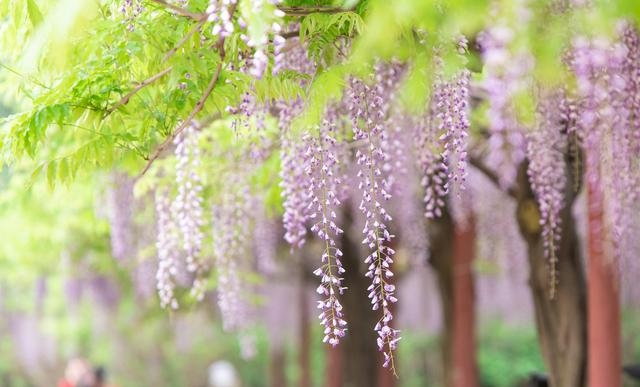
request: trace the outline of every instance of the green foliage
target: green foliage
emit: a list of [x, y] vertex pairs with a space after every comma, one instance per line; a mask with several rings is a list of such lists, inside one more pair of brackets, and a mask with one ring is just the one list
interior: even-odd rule
[[536, 333], [534, 327], [512, 327], [496, 322], [492, 322], [482, 329], [478, 346], [478, 359], [480, 374], [480, 378], [482, 385], [494, 387], [509, 387], [526, 378], [533, 372], [545, 372], [540, 353]]

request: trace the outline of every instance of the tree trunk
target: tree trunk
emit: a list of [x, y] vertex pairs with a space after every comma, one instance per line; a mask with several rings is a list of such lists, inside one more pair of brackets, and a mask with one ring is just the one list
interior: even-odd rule
[[351, 214], [345, 210], [344, 231], [341, 240], [343, 255], [342, 262], [346, 271], [344, 275], [344, 283], [347, 288], [342, 298], [345, 318], [348, 323], [348, 333], [340, 344], [344, 351], [344, 387], [377, 387], [378, 349], [376, 343], [376, 335], [373, 329], [377, 320], [376, 316], [367, 297], [370, 279], [364, 276], [364, 254], [360, 248], [360, 234], [358, 229], [352, 226]]
[[585, 377], [587, 345], [586, 340], [586, 297], [584, 271], [580, 254], [579, 243], [571, 210], [574, 199], [573, 184], [570, 178], [567, 187], [565, 208], [561, 211], [562, 232], [557, 251], [557, 269], [559, 279], [554, 300], [550, 298], [550, 279], [548, 263], [544, 253], [543, 241], [541, 237], [540, 214], [527, 175], [527, 166], [524, 162], [519, 169], [519, 187], [517, 201], [517, 216], [521, 232], [528, 246], [528, 257], [530, 269], [529, 283], [532, 292], [538, 337], [542, 355], [548, 371], [551, 387], [584, 387]]
[[309, 302], [307, 294], [307, 288], [305, 278], [303, 273], [300, 280], [299, 297], [299, 311], [300, 315], [299, 326], [300, 333], [299, 340], [299, 358], [300, 378], [298, 384], [299, 387], [311, 387], [310, 351], [311, 347], [311, 338], [309, 308]]
[[285, 353], [284, 349], [280, 345], [276, 348], [271, 348], [269, 358], [270, 360], [269, 373], [270, 387], [286, 387], [285, 362]]
[[588, 198], [588, 341], [589, 345], [588, 368], [589, 387], [621, 387], [621, 355], [620, 312], [618, 273], [611, 261], [607, 259], [604, 246], [604, 241], [607, 235], [603, 220], [603, 199], [601, 189], [598, 183], [598, 179], [587, 179]]
[[472, 219], [465, 229], [455, 226], [454, 235], [453, 254], [453, 330], [451, 340], [451, 387], [478, 387], [478, 371], [476, 361], [475, 320], [475, 299], [473, 269], [472, 265], [475, 254], [475, 231]]
[[446, 210], [441, 217], [433, 221], [429, 228], [430, 232], [431, 248], [431, 252], [429, 262], [436, 274], [438, 281], [439, 293], [441, 304], [443, 320], [442, 331], [440, 337], [441, 341], [442, 361], [442, 380], [447, 386], [451, 380], [451, 354], [453, 331], [453, 245], [454, 228], [452, 219]]
[[326, 360], [325, 371], [325, 387], [343, 387], [343, 349], [341, 345], [334, 347], [325, 344], [325, 356]]

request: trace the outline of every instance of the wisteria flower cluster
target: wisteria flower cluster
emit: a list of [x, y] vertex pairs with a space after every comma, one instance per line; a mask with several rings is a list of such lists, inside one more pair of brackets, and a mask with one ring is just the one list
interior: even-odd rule
[[568, 100], [565, 92], [558, 91], [542, 96], [538, 109], [538, 128], [529, 134], [527, 148], [528, 168], [527, 172], [530, 183], [537, 200], [540, 213], [540, 223], [542, 227], [542, 235], [546, 258], [548, 259], [550, 268], [550, 296], [554, 298], [557, 284], [557, 249], [561, 234], [561, 220], [560, 213], [565, 204], [564, 200], [567, 180], [567, 168], [564, 158], [565, 153], [568, 148], [567, 131], [566, 125], [571, 122], [571, 107], [572, 101]]
[[497, 172], [502, 188], [508, 188], [515, 182], [517, 175], [517, 166], [524, 160], [526, 148], [525, 129], [518, 119], [515, 108], [515, 97], [527, 91], [530, 86], [529, 78], [533, 65], [532, 55], [522, 46], [516, 52], [512, 46], [515, 35], [514, 30], [509, 26], [498, 24], [482, 33], [479, 38], [484, 66], [485, 78], [483, 82], [483, 86], [487, 94], [488, 108], [489, 151], [487, 157], [487, 164]]
[[177, 231], [177, 226], [174, 221], [171, 209], [171, 203], [167, 191], [156, 192], [155, 201], [157, 232], [157, 236], [156, 245], [158, 257], [158, 266], [156, 276], [157, 288], [160, 299], [160, 303], [163, 308], [170, 307], [173, 309], [177, 309], [179, 305], [174, 295], [175, 284], [174, 279], [177, 273], [177, 264], [180, 258], [180, 243]]
[[357, 175], [358, 179], [358, 189], [363, 193], [359, 208], [365, 216], [365, 224], [363, 230], [365, 237], [362, 243], [366, 245], [372, 253], [364, 261], [368, 265], [366, 276], [373, 280], [368, 289], [373, 310], [381, 310], [382, 316], [374, 328], [378, 335], [377, 343], [385, 358], [383, 365], [395, 371], [393, 360], [393, 353], [400, 338], [399, 331], [391, 327], [392, 314], [391, 307], [397, 300], [394, 295], [395, 286], [389, 282], [393, 276], [392, 268], [394, 251], [389, 245], [393, 237], [388, 230], [386, 224], [392, 220], [383, 203], [392, 198], [388, 177], [382, 170], [390, 158], [381, 145], [388, 138], [383, 125], [385, 114], [380, 86], [368, 86], [363, 81], [352, 78], [349, 83], [350, 113], [354, 132], [353, 139], [364, 143], [356, 152], [356, 161], [359, 168]]
[[[173, 203], [172, 208], [175, 214], [182, 239], [182, 246], [186, 254], [187, 270], [199, 274], [203, 269], [203, 263], [200, 256], [202, 247], [203, 235], [202, 228], [204, 224], [202, 201], [202, 183], [199, 175], [200, 164], [199, 133], [194, 126], [190, 124], [175, 140], [176, 147], [175, 154], [177, 160], [176, 171], [176, 183], [178, 187], [178, 194]], [[193, 294], [200, 300], [204, 295], [202, 283], [197, 279], [192, 290]]]
[[319, 316], [321, 323], [325, 328], [323, 341], [335, 346], [345, 334], [347, 322], [343, 318], [342, 306], [338, 298], [338, 294], [343, 294], [344, 288], [341, 275], [345, 272], [341, 262], [342, 252], [336, 243], [336, 238], [344, 231], [336, 225], [336, 210], [340, 203], [338, 196], [338, 191], [341, 184], [339, 165], [336, 149], [335, 126], [325, 120], [319, 132], [319, 138], [306, 137], [306, 146], [305, 157], [308, 161], [306, 171], [308, 180], [307, 195], [309, 203], [307, 207], [308, 216], [314, 223], [311, 229], [323, 243], [322, 266], [315, 270], [314, 274], [320, 277], [320, 284], [317, 289], [317, 293], [324, 299], [318, 301], [318, 308], [322, 311]]

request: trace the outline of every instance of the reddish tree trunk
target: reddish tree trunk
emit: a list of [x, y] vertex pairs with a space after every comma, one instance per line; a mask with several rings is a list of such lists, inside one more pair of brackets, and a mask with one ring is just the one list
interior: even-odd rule
[[475, 238], [474, 222], [470, 222], [466, 229], [455, 226], [454, 231], [453, 258], [453, 324], [451, 342], [452, 346], [451, 351], [450, 386], [455, 387], [478, 387], [478, 371], [476, 361], [475, 322], [475, 302], [473, 271], [472, 265], [475, 254], [474, 248]]
[[587, 179], [588, 193], [588, 338], [589, 353], [588, 358], [588, 378], [590, 387], [621, 387], [621, 348], [620, 325], [620, 313], [618, 275], [615, 267], [606, 257], [604, 246], [606, 231], [603, 226], [602, 193], [597, 179]]
[[437, 275], [444, 321], [443, 326], [442, 339], [443, 373], [442, 378], [447, 386], [456, 387], [475, 387], [479, 385], [475, 348], [475, 301], [472, 262], [474, 257], [475, 231], [471, 221], [466, 230], [455, 226], [449, 214], [445, 212], [441, 218], [433, 222], [431, 229], [431, 242], [432, 252], [430, 262]]
[[446, 386], [452, 380], [451, 376], [451, 354], [453, 330], [453, 267], [453, 221], [446, 210], [441, 217], [432, 222], [429, 228], [431, 252], [429, 262], [436, 274], [438, 282], [440, 302], [442, 311], [443, 321], [443, 327], [440, 336], [442, 357], [442, 373], [440, 378]]
[[310, 353], [311, 343], [310, 320], [306, 285], [303, 277], [301, 281], [299, 293], [299, 307], [300, 319], [299, 356], [300, 378], [298, 386], [301, 387], [311, 387]]
[[326, 361], [325, 372], [325, 387], [342, 387], [343, 383], [343, 350], [341, 346], [333, 347], [329, 345], [325, 345], [325, 352]]
[[286, 387], [285, 364], [285, 353], [282, 347], [278, 347], [276, 348], [272, 348], [270, 352], [270, 365], [269, 367], [270, 371], [269, 373], [270, 381], [269, 385], [272, 387]]

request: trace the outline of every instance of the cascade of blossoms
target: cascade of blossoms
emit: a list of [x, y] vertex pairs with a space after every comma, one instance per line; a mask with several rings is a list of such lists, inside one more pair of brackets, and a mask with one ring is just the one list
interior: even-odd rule
[[307, 177], [306, 172], [308, 168], [309, 158], [305, 156], [306, 151], [305, 144], [288, 139], [286, 135], [282, 135], [281, 163], [281, 169], [280, 173], [284, 212], [283, 217], [283, 223], [285, 230], [284, 238], [293, 247], [300, 247], [304, 244], [307, 231], [306, 225], [307, 217]]
[[392, 268], [394, 251], [389, 245], [393, 236], [389, 232], [386, 225], [391, 219], [383, 204], [391, 198], [389, 181], [382, 169], [389, 159], [382, 146], [387, 137], [383, 124], [385, 117], [380, 85], [372, 87], [359, 80], [352, 78], [349, 82], [350, 115], [352, 122], [355, 141], [361, 143], [356, 152], [356, 160], [359, 168], [357, 176], [362, 198], [359, 208], [365, 216], [365, 224], [363, 230], [365, 237], [363, 242], [371, 252], [364, 261], [368, 265], [366, 276], [372, 278], [372, 283], [368, 289], [373, 309], [377, 310], [381, 309], [382, 316], [373, 329], [378, 333], [377, 345], [384, 355], [383, 367], [389, 367], [395, 372], [393, 353], [400, 338], [399, 331], [391, 327], [392, 318], [391, 305], [397, 301], [394, 295], [395, 286], [389, 282], [393, 276]]
[[[249, 70], [249, 74], [259, 79], [263, 76], [269, 64], [268, 49], [269, 37], [272, 37], [274, 56], [274, 62], [271, 73], [275, 74], [281, 69], [284, 56], [285, 39], [282, 35], [282, 19], [285, 15], [284, 12], [275, 7], [281, 0], [250, 0], [250, 10], [251, 14], [256, 15], [262, 14], [265, 20], [266, 26], [262, 25], [263, 23], [250, 24], [248, 32], [250, 36], [243, 34], [241, 37], [249, 47], [254, 48], [254, 51]], [[252, 27], [260, 29], [259, 31], [251, 31]]]
[[141, 0], [124, 0], [121, 4], [120, 8], [120, 12], [123, 14], [125, 19], [124, 22], [126, 25], [127, 30], [132, 32], [135, 28], [134, 24], [135, 20], [144, 10]]
[[550, 265], [550, 296], [554, 298], [557, 284], [557, 244], [561, 236], [561, 222], [560, 213], [565, 204], [564, 200], [567, 180], [566, 176], [567, 172], [564, 156], [568, 146], [567, 133], [573, 129], [566, 127], [573, 121], [571, 103], [563, 92], [558, 91], [541, 96], [538, 108], [537, 128], [529, 134], [527, 143], [528, 177], [533, 191], [537, 200], [540, 213], [540, 223], [542, 227], [542, 236], [545, 253]]
[[260, 208], [256, 208], [255, 222], [253, 230], [253, 248], [256, 261], [256, 265], [258, 272], [266, 275], [273, 274], [277, 268], [277, 253], [280, 229], [279, 222], [269, 216], [265, 207], [263, 201], [257, 201], [256, 205]]
[[[442, 216], [442, 212], [445, 205], [447, 170], [436, 149], [436, 145], [438, 141], [435, 122], [435, 112], [436, 98], [431, 98], [427, 107], [427, 113], [415, 118], [415, 125], [417, 129], [417, 139], [416, 149], [418, 169], [422, 177], [420, 183], [424, 191], [424, 195], [423, 199], [425, 211], [425, 216], [429, 219], [433, 219]], [[436, 95], [435, 88], [432, 95]]]
[[[454, 200], [460, 197], [464, 189], [467, 176], [467, 165], [468, 161], [467, 148], [467, 138], [470, 124], [469, 120], [470, 78], [471, 74], [469, 70], [463, 68], [451, 80], [444, 80], [442, 75], [438, 75], [433, 96], [435, 107], [435, 112], [440, 140], [443, 145], [442, 160], [447, 172], [447, 180], [444, 187]], [[457, 41], [457, 51], [461, 55], [467, 52], [468, 40], [463, 36]]]
[[222, 197], [220, 204], [213, 207], [212, 226], [214, 243], [213, 255], [218, 281], [217, 291], [218, 295], [218, 304], [220, 309], [225, 330], [239, 330], [247, 323], [248, 305], [242, 294], [244, 289], [240, 272], [246, 265], [246, 259], [250, 254], [250, 247], [246, 242], [251, 238], [251, 229], [252, 199], [247, 187], [243, 188], [232, 177]]
[[[624, 48], [605, 39], [589, 39], [579, 37], [574, 40], [571, 53], [570, 64], [576, 78], [578, 96], [581, 98], [578, 115], [578, 133], [586, 154], [586, 180], [594, 187], [593, 194], [602, 197], [593, 203], [604, 203], [605, 222], [612, 222], [617, 212], [616, 193], [612, 191], [617, 184], [613, 181], [621, 171], [615, 171], [614, 157], [625, 157], [625, 155], [614, 155], [612, 146], [619, 131], [624, 130], [627, 121], [624, 106], [624, 81], [621, 67], [626, 52]], [[605, 227], [604, 223], [593, 227]]]
[[336, 244], [336, 238], [344, 232], [336, 224], [336, 210], [340, 203], [338, 192], [341, 184], [334, 124], [324, 120], [320, 129], [318, 138], [305, 137], [306, 144], [305, 159], [308, 160], [306, 173], [308, 182], [307, 193], [309, 219], [314, 222], [311, 229], [322, 242], [323, 249], [321, 258], [322, 264], [314, 273], [320, 278], [320, 284], [317, 289], [317, 293], [321, 296], [322, 300], [318, 301], [318, 307], [321, 311], [319, 318], [324, 328], [324, 342], [336, 346], [345, 334], [347, 322], [343, 318], [342, 306], [338, 298], [343, 292], [345, 288], [342, 283], [342, 276], [344, 269], [341, 263], [342, 252]]
[[621, 64], [621, 75], [624, 81], [624, 87], [622, 91], [622, 109], [626, 119], [625, 123], [612, 133], [612, 162], [615, 176], [612, 180], [612, 193], [614, 197], [614, 225], [613, 230], [615, 238], [617, 254], [623, 262], [636, 260], [632, 253], [633, 240], [640, 230], [638, 226], [636, 211], [629, 209], [636, 208], [640, 205], [640, 154], [640, 37], [637, 30], [632, 23], [624, 22], [619, 26], [621, 43], [626, 51]]
[[488, 107], [487, 113], [489, 137], [488, 141], [489, 149], [486, 162], [498, 175], [499, 181], [502, 188], [509, 188], [516, 180], [518, 165], [524, 160], [526, 147], [523, 125], [518, 121], [514, 99], [519, 95], [528, 92], [529, 84], [529, 75], [533, 67], [533, 59], [530, 53], [521, 47], [517, 52], [512, 46], [515, 35], [514, 30], [506, 25], [498, 24], [483, 32], [479, 38], [484, 66], [483, 71], [485, 75], [482, 85], [487, 95]]
[[212, 33], [215, 36], [219, 36], [222, 38], [230, 36], [234, 30], [234, 26], [231, 11], [236, 6], [237, 0], [210, 0], [209, 5], [205, 12], [208, 15], [207, 20], [213, 24]]
[[[199, 175], [200, 161], [200, 152], [198, 143], [199, 133], [191, 124], [175, 140], [176, 147], [175, 154], [177, 160], [176, 171], [176, 181], [178, 188], [178, 194], [173, 203], [172, 209], [175, 213], [182, 240], [182, 246], [186, 254], [187, 269], [199, 275], [203, 269], [203, 264], [200, 257], [203, 237], [202, 227], [204, 224], [202, 202], [202, 183]], [[201, 300], [204, 294], [204, 283], [197, 277], [192, 288], [192, 293], [197, 299]]]
[[134, 197], [133, 192], [133, 179], [122, 173], [117, 173], [112, 176], [112, 185], [109, 190], [111, 210], [109, 214], [111, 249], [113, 257], [119, 261], [123, 261], [128, 258], [132, 258], [134, 252], [134, 227], [132, 218]]
[[174, 278], [177, 273], [177, 267], [180, 256], [178, 232], [177, 227], [172, 216], [170, 199], [166, 191], [156, 192], [155, 199], [157, 230], [157, 235], [156, 246], [158, 258], [158, 263], [156, 275], [157, 288], [161, 306], [165, 309], [168, 305], [173, 309], [178, 309], [178, 303], [175, 297], [174, 292], [175, 287]]

